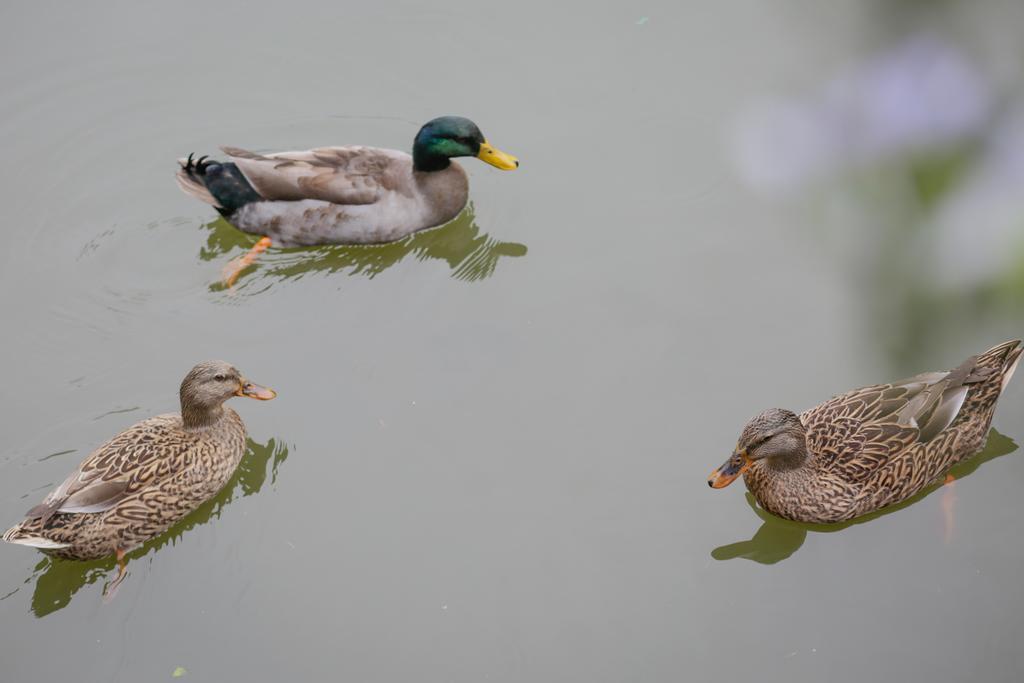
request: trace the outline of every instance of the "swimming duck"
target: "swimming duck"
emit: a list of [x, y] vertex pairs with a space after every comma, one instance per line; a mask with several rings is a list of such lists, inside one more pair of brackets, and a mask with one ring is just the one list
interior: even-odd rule
[[953, 371], [925, 373], [905, 380], [857, 389], [833, 398], [798, 415], [788, 410], [770, 408], [748, 421], [730, 458], [710, 475], [708, 482], [713, 488], [724, 488], [742, 474], [746, 485], [763, 508], [779, 517], [809, 523], [832, 523], [848, 520], [905, 500], [942, 477], [951, 466], [983, 449], [997, 401], [1013, 374], [1022, 353], [1019, 341], [1009, 341], [968, 359]]
[[185, 377], [180, 387], [181, 413], [158, 415], [134, 424], [93, 451], [65, 481], [28, 512], [25, 520], [6, 531], [3, 541], [34, 547], [48, 554], [72, 560], [90, 560], [116, 555], [120, 570], [111, 590], [123, 579], [126, 570], [125, 553], [168, 529], [220, 490], [228, 482], [245, 452], [246, 428], [236, 412], [222, 404], [234, 395], [269, 401], [277, 395], [272, 390], [249, 382], [231, 365], [222, 361], [209, 361], [196, 365]]
[[329, 244], [374, 244], [394, 241], [424, 229], [444, 224], [459, 214], [468, 202], [468, 177], [454, 157], [475, 157], [502, 170], [515, 170], [519, 161], [489, 144], [474, 122], [462, 117], [446, 116], [427, 121], [414, 138], [412, 155], [393, 150], [359, 146], [317, 148], [312, 150], [263, 155], [232, 147], [221, 147], [230, 161], [211, 161], [204, 157], [181, 160], [176, 180], [183, 191], [215, 207], [230, 223], [242, 231], [261, 236], [255, 247], [224, 276], [229, 285], [257, 255], [273, 244], [284, 247]]

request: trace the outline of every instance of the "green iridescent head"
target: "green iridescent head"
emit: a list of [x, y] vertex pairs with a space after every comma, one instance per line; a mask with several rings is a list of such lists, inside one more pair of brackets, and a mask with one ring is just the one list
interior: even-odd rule
[[414, 141], [413, 150], [414, 168], [419, 171], [437, 171], [448, 168], [450, 158], [472, 156], [503, 170], [514, 170], [519, 164], [517, 159], [491, 146], [486, 140], [475, 123], [466, 118], [454, 116], [444, 116], [429, 121], [419, 131]]

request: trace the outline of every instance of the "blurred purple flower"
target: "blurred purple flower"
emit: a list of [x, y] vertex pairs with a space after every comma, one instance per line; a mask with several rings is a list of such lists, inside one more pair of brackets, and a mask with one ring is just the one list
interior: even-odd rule
[[989, 120], [994, 104], [993, 90], [987, 77], [975, 68], [957, 48], [933, 36], [919, 36], [903, 42], [893, 50], [833, 80], [817, 94], [801, 99], [777, 97], [751, 109], [740, 118], [735, 134], [735, 151], [742, 178], [757, 189], [771, 194], [791, 192], [819, 178], [852, 167], [874, 163], [887, 157], [953, 143], [980, 132]]
[[930, 229], [921, 234], [934, 248], [937, 267], [930, 270], [944, 286], [977, 286], [990, 280], [994, 274], [1003, 273], [1024, 255], [1024, 163], [1024, 100], [1010, 108], [988, 135], [980, 158], [956, 189], [939, 207]]

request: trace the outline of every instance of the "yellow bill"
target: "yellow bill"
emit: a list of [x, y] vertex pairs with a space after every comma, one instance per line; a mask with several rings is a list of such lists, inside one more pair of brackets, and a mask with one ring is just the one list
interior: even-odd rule
[[477, 158], [497, 168], [504, 170], [514, 170], [519, 166], [519, 162], [517, 158], [493, 147], [488, 142], [484, 141], [480, 146]]

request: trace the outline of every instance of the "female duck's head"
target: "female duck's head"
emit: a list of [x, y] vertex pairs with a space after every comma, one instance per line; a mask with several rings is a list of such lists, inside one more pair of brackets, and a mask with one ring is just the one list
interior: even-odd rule
[[180, 389], [181, 412], [186, 428], [207, 426], [220, 417], [222, 403], [235, 396], [242, 396], [259, 400], [269, 400], [277, 396], [273, 390], [250, 382], [233, 366], [223, 361], [208, 361], [196, 365], [183, 380]]
[[514, 170], [520, 164], [516, 158], [491, 146], [475, 124], [467, 118], [452, 116], [444, 116], [429, 121], [420, 130], [415, 139], [413, 149], [414, 168], [419, 171], [439, 171], [448, 167], [450, 159], [456, 157], [475, 157], [502, 170]]
[[806, 434], [803, 424], [795, 413], [782, 409], [771, 409], [762, 412], [749, 421], [741, 434], [734, 452], [726, 462], [709, 476], [708, 483], [712, 488], [724, 488], [745, 472], [756, 462], [767, 458], [781, 466], [799, 466], [807, 456], [806, 445]]

